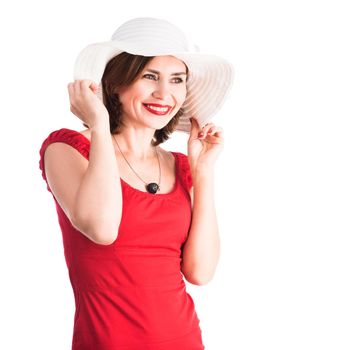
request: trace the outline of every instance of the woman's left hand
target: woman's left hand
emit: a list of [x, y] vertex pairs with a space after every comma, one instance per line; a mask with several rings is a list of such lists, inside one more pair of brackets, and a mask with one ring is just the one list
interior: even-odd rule
[[[190, 136], [188, 142], [188, 156], [189, 162], [191, 166], [191, 171], [193, 175], [198, 171], [204, 170], [208, 169], [209, 170], [213, 169], [215, 161], [216, 161], [224, 146], [223, 129], [215, 124], [211, 123], [206, 124], [201, 130], [198, 122], [195, 118], [191, 118], [191, 129]], [[199, 133], [203, 133], [202, 137]]]

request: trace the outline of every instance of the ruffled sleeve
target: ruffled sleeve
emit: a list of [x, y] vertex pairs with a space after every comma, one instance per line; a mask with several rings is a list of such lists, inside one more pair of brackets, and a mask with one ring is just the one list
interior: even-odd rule
[[44, 161], [44, 154], [46, 149], [48, 145], [54, 142], [63, 142], [68, 144], [77, 150], [87, 159], [89, 159], [89, 155], [90, 143], [88, 139], [82, 134], [74, 130], [69, 129], [65, 128], [61, 128], [61, 129], [53, 131], [48, 136], [43, 142], [39, 151], [40, 158], [39, 161], [39, 169], [41, 170], [42, 178], [46, 181], [48, 191], [52, 192], [48, 185], [45, 172]]
[[190, 190], [193, 184], [192, 182], [192, 178], [189, 161], [188, 160], [188, 156], [180, 152], [177, 152], [179, 163], [179, 172], [180, 178], [183, 184], [188, 191]]

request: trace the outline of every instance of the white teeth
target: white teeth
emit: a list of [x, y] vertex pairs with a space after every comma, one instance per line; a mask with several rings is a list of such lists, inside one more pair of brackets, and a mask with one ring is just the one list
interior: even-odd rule
[[147, 107], [156, 111], [162, 112], [166, 112], [168, 111], [168, 107], [159, 107], [151, 106], [146, 104]]

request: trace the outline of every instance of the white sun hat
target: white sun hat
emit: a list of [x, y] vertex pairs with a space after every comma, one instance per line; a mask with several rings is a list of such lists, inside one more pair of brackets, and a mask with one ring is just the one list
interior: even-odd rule
[[173, 24], [163, 19], [147, 17], [142, 17], [129, 20], [120, 26], [114, 33], [109, 41], [94, 43], [87, 46], [79, 53], [74, 66], [74, 80], [90, 79], [99, 85], [97, 94], [102, 101], [102, 85], [101, 80], [107, 63], [114, 57], [123, 52], [145, 56], [155, 56], [172, 55], [185, 63], [190, 71], [187, 83], [187, 95], [182, 107], [184, 114], [180, 118], [175, 130], [189, 133], [191, 128], [189, 117], [197, 119], [201, 128], [208, 123], [219, 110], [227, 98], [233, 82], [234, 70], [230, 62], [216, 55], [200, 53], [198, 46], [190, 42], [179, 28]]

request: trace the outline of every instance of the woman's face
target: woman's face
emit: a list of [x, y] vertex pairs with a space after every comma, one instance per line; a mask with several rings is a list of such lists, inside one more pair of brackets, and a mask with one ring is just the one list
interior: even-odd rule
[[156, 129], [160, 129], [167, 125], [176, 114], [184, 102], [186, 97], [186, 66], [182, 61], [172, 56], [157, 56], [149, 61], [135, 82], [124, 90], [118, 93], [121, 104], [122, 102], [123, 120], [127, 126], [130, 122], [134, 125], [135, 123], [141, 126]]

